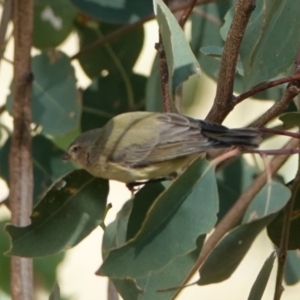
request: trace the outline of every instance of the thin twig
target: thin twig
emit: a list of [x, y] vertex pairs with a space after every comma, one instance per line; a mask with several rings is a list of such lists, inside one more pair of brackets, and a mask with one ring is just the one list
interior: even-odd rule
[[[31, 120], [31, 97], [32, 81], [33, 77], [31, 71], [31, 57], [30, 53], [31, 49], [33, 25], [33, 0], [22, 1], [18, 0], [13, 0], [14, 44], [15, 42], [14, 57], [13, 105], [13, 119], [14, 127], [9, 158], [10, 182], [10, 207], [12, 215], [11, 221], [14, 225], [21, 226], [27, 226], [30, 222], [30, 216], [32, 209], [33, 177], [33, 173], [31, 143], [31, 132], [30, 128]], [[13, 256], [11, 259], [11, 292], [13, 300], [29, 300], [33, 299], [33, 286], [32, 259], [24, 258]]]
[[293, 209], [296, 199], [297, 192], [300, 187], [300, 174], [298, 169], [297, 174], [291, 188], [292, 196], [290, 200], [287, 204], [284, 211], [284, 217], [282, 230], [281, 237], [280, 247], [278, 253], [278, 264], [274, 296], [274, 300], [280, 300], [282, 293], [284, 289], [282, 285], [284, 270], [287, 254], [288, 248], [289, 236], [291, 220]]
[[162, 92], [164, 109], [165, 112], [171, 112], [173, 111], [173, 107], [169, 91], [169, 73], [166, 55], [163, 43], [161, 34], [159, 32], [159, 41], [155, 46], [156, 49], [158, 53], [160, 70]]
[[[190, 280], [193, 275], [200, 267], [214, 249], [219, 242], [225, 235], [228, 232], [236, 226], [248, 207], [252, 200], [263, 187], [267, 180], [267, 174], [265, 170], [256, 178], [248, 189], [240, 195], [240, 196], [233, 206], [223, 218], [216, 227], [214, 232], [209, 237], [205, 243], [199, 256], [197, 261], [192, 269], [187, 276], [183, 284], [184, 285]], [[279, 155], [274, 157], [270, 163], [270, 167], [272, 175], [276, 173], [289, 157], [289, 155]], [[297, 148], [299, 143], [298, 139], [293, 139], [288, 142], [284, 148]]]
[[[155, 14], [151, 14], [142, 18], [136, 22], [129, 24], [127, 24], [119, 28], [111, 33], [100, 39], [96, 41], [95, 41], [83, 48], [77, 53], [70, 58], [73, 59], [77, 59], [82, 56], [87, 54], [92, 51], [96, 48], [100, 47], [107, 43], [108, 43], [122, 35], [135, 29], [141, 26], [145, 23], [153, 19], [155, 19]], [[182, 4], [170, 7], [170, 9], [173, 13], [176, 12], [183, 10], [190, 5], [189, 3], [185, 3], [183, 4]], [[224, 1], [222, 0], [198, 0], [196, 5], [202, 5], [210, 3], [214, 3]]]
[[246, 99], [258, 93], [268, 89], [279, 85], [297, 80], [299, 80], [300, 78], [300, 74], [298, 73], [296, 74], [295, 74], [278, 79], [259, 85], [246, 92], [234, 97], [234, 103], [237, 104]]
[[190, 15], [194, 8], [197, 3], [197, 0], [190, 0], [188, 4], [189, 4], [184, 10], [178, 22], [181, 27], [183, 28]]
[[[159, 30], [159, 42], [155, 44], [155, 49], [156, 49], [158, 53], [160, 72], [161, 81], [161, 85], [163, 100], [164, 111], [167, 112], [173, 112], [173, 106], [169, 90], [169, 73], [168, 66], [165, 49], [160, 29]], [[168, 6], [168, 0], [163, 0], [166, 6]]]
[[233, 87], [236, 68], [240, 47], [250, 16], [255, 7], [255, 0], [239, 0], [236, 5], [236, 11], [233, 18], [228, 34], [225, 44], [220, 65], [220, 68], [217, 85], [217, 90], [214, 103], [206, 119], [210, 121], [218, 122], [222, 122], [228, 114], [233, 108], [235, 104], [233, 101]]
[[209, 14], [202, 10], [198, 8], [194, 8], [193, 13], [196, 15], [198, 15], [202, 17], [208, 21], [214, 24], [219, 27], [223, 26], [222, 25], [222, 22], [217, 18], [211, 14]]

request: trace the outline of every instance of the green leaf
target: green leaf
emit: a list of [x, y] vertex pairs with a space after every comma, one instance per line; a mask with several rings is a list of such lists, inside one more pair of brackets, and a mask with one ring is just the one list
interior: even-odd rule
[[11, 225], [7, 226], [7, 231], [10, 235], [12, 240], [12, 246], [8, 253], [10, 255], [29, 257], [35, 257], [47, 255], [67, 249], [76, 245], [103, 221], [106, 209], [106, 200], [108, 193], [108, 181], [98, 178], [92, 176], [84, 170], [77, 170], [70, 173], [54, 184], [48, 191], [42, 200], [34, 207], [31, 219], [32, 223], [28, 226], [24, 227], [18, 227]]
[[[132, 71], [132, 69], [142, 49], [144, 38], [144, 31], [142, 26], [137, 28], [102, 46], [96, 47], [86, 54], [79, 56], [79, 62], [85, 73], [91, 78], [97, 77], [101, 75], [106, 76], [109, 74], [119, 78], [124, 80], [124, 76], [129, 77]], [[91, 26], [88, 24], [76, 22], [76, 27], [79, 37], [80, 45], [80, 49], [84, 48], [94, 43], [101, 38], [119, 29], [121, 26], [104, 23], [96, 23]]]
[[153, 12], [152, 0], [142, 0], [144, 1], [136, 0], [96, 0], [92, 1], [88, 0], [71, 0], [73, 4], [79, 8], [83, 12], [105, 22], [120, 24], [121, 23], [132, 23], [137, 21]]
[[[201, 235], [196, 242], [197, 249], [175, 258], [168, 264], [164, 267], [143, 277], [133, 278], [126, 277], [121, 279], [111, 278], [119, 292], [124, 299], [158, 299], [171, 299], [177, 291], [176, 290], [158, 293], [157, 290], [182, 285], [184, 279], [195, 263], [201, 250], [206, 235]], [[141, 227], [148, 212], [158, 195], [163, 192], [164, 188], [160, 183], [156, 184], [147, 184], [136, 194], [134, 200], [129, 200], [123, 207], [119, 213], [117, 219], [106, 228], [103, 239], [103, 258], [105, 259], [110, 251], [115, 248], [121, 246], [125, 243], [127, 235], [127, 240], [133, 238]], [[132, 207], [129, 220], [128, 219], [128, 208]], [[119, 220], [123, 217], [123, 220]]]
[[[300, 183], [298, 183], [299, 186], [297, 190], [295, 195], [293, 195], [294, 199], [294, 204], [291, 216], [291, 220], [290, 227], [288, 245], [288, 250], [294, 250], [300, 248], [300, 238], [299, 234], [300, 226]], [[281, 211], [271, 224], [267, 228], [267, 232], [269, 237], [274, 244], [278, 247], [280, 247], [281, 240], [282, 236], [282, 230], [284, 222], [284, 211]]]
[[157, 19], [162, 37], [166, 55], [168, 67], [169, 75], [169, 93], [171, 97], [173, 96], [179, 86], [192, 75], [195, 74], [200, 75], [200, 68], [199, 64], [192, 51], [185, 37], [184, 33], [182, 29], [179, 25], [174, 15], [164, 3], [162, 0], [154, 0], [156, 11]]
[[136, 194], [130, 216], [128, 220], [128, 224], [126, 234], [126, 241], [130, 240], [130, 239], [134, 238], [141, 228], [149, 210], [153, 204], [156, 198], [165, 190], [164, 186], [160, 183], [156, 184], [152, 183], [151, 184], [147, 184]]
[[[122, 246], [111, 250], [97, 273], [99, 274], [115, 278], [144, 276], [150, 272], [155, 272], [162, 268], [176, 258], [190, 252], [196, 250], [196, 241], [199, 236], [209, 232], [216, 222], [216, 215], [218, 208], [218, 198], [214, 170], [215, 169], [199, 157], [193, 164], [158, 197], [149, 209], [141, 227], [134, 237]], [[178, 243], [178, 236], [180, 236], [180, 243]]]
[[279, 118], [284, 124], [285, 129], [286, 128], [289, 128], [296, 127], [296, 126], [300, 128], [300, 113], [298, 112], [289, 112], [280, 115]]
[[[103, 126], [115, 115], [132, 110], [132, 104], [138, 108], [143, 108], [146, 79], [144, 76], [133, 74], [129, 76], [130, 82], [129, 88], [123, 81], [116, 81], [115, 76], [97, 77], [92, 83], [83, 93], [83, 100], [82, 111], [83, 109], [81, 124], [83, 131]], [[128, 93], [128, 87], [133, 93], [133, 100]]]
[[223, 49], [219, 47], [213, 46], [205, 46], [207, 47], [202, 47], [200, 50], [204, 55], [213, 57], [217, 58], [221, 58], [223, 53]]
[[[295, 38], [298, 34], [298, 29], [300, 25], [300, 21], [299, 17], [300, 11], [300, 7], [297, 1], [291, 0], [267, 0], [263, 1], [258, 1], [257, 6], [250, 19], [241, 47], [240, 54], [243, 62], [245, 74], [244, 82], [246, 90], [258, 84], [271, 79], [288, 70], [289, 67], [294, 64], [297, 56], [297, 52], [300, 46], [300, 40]], [[280, 40], [280, 46], [278, 43]]]
[[[32, 69], [34, 76], [32, 102], [32, 121], [42, 127], [42, 133], [52, 135], [63, 135], [77, 128], [79, 123], [80, 105], [77, 98], [77, 94], [75, 74], [69, 57], [62, 52], [54, 51], [49, 52], [44, 52], [32, 58]], [[10, 113], [12, 112], [12, 93], [7, 98], [7, 108]]]
[[199, 284], [202, 285], [220, 282], [230, 277], [240, 263], [252, 244], [257, 235], [273, 220], [279, 210], [285, 206], [290, 197], [290, 190], [283, 185], [275, 182], [269, 182], [256, 196], [248, 208], [244, 216], [242, 225], [236, 227], [231, 231], [222, 239], [203, 264], [199, 271], [200, 275]]
[[249, 295], [248, 300], [253, 300], [262, 299], [263, 294], [269, 279], [273, 266], [276, 256], [276, 252], [272, 252], [270, 256], [268, 257], [258, 275], [252, 287]]
[[164, 112], [163, 101], [162, 91], [161, 78], [158, 57], [156, 56], [153, 63], [150, 75], [148, 78], [146, 88], [146, 101], [145, 105], [146, 107], [146, 111], [157, 112]]
[[287, 285], [292, 285], [298, 283], [300, 279], [300, 252], [299, 250], [296, 250], [292, 251], [288, 251], [288, 253], [285, 266], [284, 274], [284, 278]]
[[215, 80], [218, 76], [220, 64], [220, 60], [213, 57], [208, 57], [199, 50], [204, 47], [214, 46], [222, 49], [224, 45], [224, 42], [220, 34], [220, 28], [224, 21], [223, 20], [225, 14], [231, 6], [235, 4], [235, 1], [223, 1], [219, 3], [212, 3], [205, 5], [201, 5], [200, 9], [202, 10], [205, 15], [211, 16], [214, 20], [214, 22], [209, 22], [202, 16], [198, 14], [192, 14], [191, 20], [192, 22], [192, 30], [191, 47], [201, 66], [202, 71]]
[[49, 297], [49, 300], [60, 300], [60, 290], [59, 286], [57, 282], [55, 282], [51, 293]]
[[[41, 199], [44, 193], [49, 186], [56, 180], [70, 171], [74, 170], [74, 166], [69, 162], [62, 162], [62, 156], [64, 152], [56, 147], [50, 140], [41, 135], [33, 136], [32, 142], [34, 183], [33, 200], [35, 205]], [[9, 152], [11, 143], [11, 139], [9, 138], [0, 150], [0, 175], [8, 184], [9, 180]]]
[[75, 7], [71, 4], [69, 0], [35, 0], [34, 3], [34, 15], [33, 38], [33, 46], [37, 48], [43, 49], [48, 48], [54, 48], [63, 42], [71, 32], [73, 28], [73, 23], [76, 13]]
[[[41, 258], [33, 259], [34, 277], [35, 283], [38, 283], [38, 288], [42, 288], [49, 292], [52, 288], [53, 283], [57, 276], [57, 268], [59, 264], [63, 261], [65, 254], [64, 252], [56, 254]], [[1, 268], [0, 277], [0, 289], [9, 295], [10, 293], [10, 257], [4, 255], [0, 255], [0, 264]], [[3, 229], [9, 220], [4, 220], [0, 222], [0, 254], [4, 253], [8, 248], [10, 243], [8, 233]]]
[[252, 166], [242, 157], [240, 157], [217, 173], [217, 177], [218, 189], [220, 200], [220, 209], [218, 215], [218, 219], [221, 220], [236, 201], [240, 195], [244, 190], [250, 186], [253, 180], [257, 174], [257, 170]]

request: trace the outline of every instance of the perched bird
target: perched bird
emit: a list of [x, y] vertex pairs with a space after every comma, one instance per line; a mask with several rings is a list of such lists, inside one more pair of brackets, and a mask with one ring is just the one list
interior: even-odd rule
[[63, 160], [72, 160], [94, 176], [119, 181], [128, 184], [144, 180], [151, 180], [161, 178], [168, 178], [187, 165], [201, 153], [215, 148], [227, 148], [233, 146], [240, 146], [253, 148], [257, 147], [261, 140], [261, 132], [255, 129], [248, 128], [238, 129], [229, 129], [224, 126], [173, 113], [129, 112], [114, 117], [102, 128], [90, 130], [78, 136], [70, 145], [67, 153], [63, 156]]

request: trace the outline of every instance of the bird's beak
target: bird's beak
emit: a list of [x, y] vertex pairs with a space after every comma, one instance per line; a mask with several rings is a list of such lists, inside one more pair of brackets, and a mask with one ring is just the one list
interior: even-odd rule
[[66, 153], [62, 156], [62, 160], [67, 161], [71, 159], [71, 156], [67, 153]]

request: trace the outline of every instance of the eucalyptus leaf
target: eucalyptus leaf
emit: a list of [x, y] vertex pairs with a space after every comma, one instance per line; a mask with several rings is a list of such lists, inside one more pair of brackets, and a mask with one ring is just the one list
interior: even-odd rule
[[[80, 105], [78, 99], [75, 75], [70, 59], [67, 55], [61, 52], [53, 50], [53, 51], [44, 52], [33, 57], [32, 62], [32, 71], [34, 75], [32, 98], [32, 121], [36, 124], [42, 126], [42, 134], [57, 135], [63, 135], [70, 132], [78, 127], [80, 118]], [[11, 115], [12, 112], [12, 92], [7, 98], [6, 106]]]
[[291, 251], [288, 251], [287, 256], [284, 273], [284, 278], [287, 285], [293, 285], [299, 282], [300, 278], [300, 250], [295, 250]]
[[[67, 173], [74, 170], [74, 166], [69, 162], [63, 162], [62, 159], [63, 151], [55, 146], [51, 141], [45, 137], [41, 135], [35, 135], [32, 140], [33, 170], [34, 180], [33, 201], [35, 205], [42, 197], [48, 187], [56, 180]], [[9, 138], [0, 150], [0, 174], [1, 178], [5, 180], [8, 185], [9, 179], [9, 151], [11, 143], [11, 139]]]
[[280, 115], [279, 118], [284, 124], [285, 129], [286, 128], [289, 128], [296, 127], [296, 126], [300, 128], [300, 113], [298, 112], [289, 112]]
[[169, 75], [169, 93], [172, 98], [173, 96], [180, 85], [192, 75], [196, 74], [200, 76], [200, 66], [191, 49], [187, 41], [183, 31], [175, 17], [162, 0], [154, 0], [154, 4], [156, 7], [156, 15], [159, 26], [166, 55]]
[[[38, 288], [43, 288], [45, 291], [50, 292], [52, 288], [54, 282], [57, 277], [57, 269], [59, 265], [63, 260], [65, 256], [64, 252], [60, 253], [41, 258], [37, 258], [33, 259], [34, 280], [35, 286], [38, 282]], [[11, 288], [10, 279], [10, 257], [2, 254], [8, 249], [10, 241], [8, 234], [4, 231], [5, 226], [9, 220], [4, 220], [0, 222], [0, 264], [1, 268], [0, 277], [0, 289], [8, 295], [10, 294], [10, 286]]]
[[98, 19], [107, 22], [119, 24], [126, 23], [132, 23], [137, 21], [153, 12], [152, 0], [142, 0], [144, 1], [136, 0], [96, 0], [92, 1], [88, 0], [71, 0], [74, 5], [78, 7], [81, 11]]
[[102, 222], [106, 211], [106, 200], [108, 193], [108, 181], [100, 178], [96, 178], [83, 170], [75, 170], [53, 184], [39, 203], [34, 208], [31, 217], [31, 224], [25, 227], [20, 227], [8, 225], [6, 229], [10, 236], [12, 241], [12, 246], [8, 253], [10, 255], [29, 257], [37, 257], [51, 254], [71, 248], [77, 244]]
[[[181, 256], [175, 258], [165, 266], [157, 271], [148, 274], [142, 277], [132, 278], [127, 276], [123, 278], [111, 278], [123, 299], [159, 299], [171, 299], [176, 294], [176, 290], [165, 292], [156, 292], [160, 289], [164, 289], [175, 286], [179, 286], [183, 284], [184, 279], [194, 265], [200, 253], [206, 235], [201, 235], [196, 242], [197, 246], [196, 249]], [[155, 200], [164, 189], [160, 183], [152, 183], [144, 186], [136, 195], [134, 200], [128, 200], [118, 214], [117, 219], [106, 228], [103, 239], [103, 258], [106, 259], [110, 251], [122, 245], [121, 240], [124, 244], [126, 240], [132, 239], [140, 229]], [[128, 214], [131, 210], [129, 219]]]
[[[300, 226], [300, 184], [298, 181], [297, 185], [299, 186], [295, 189], [293, 197], [294, 197], [294, 205], [292, 210], [290, 227], [289, 232], [289, 237], [287, 246], [289, 250], [295, 250], [300, 248], [300, 238], [299, 234]], [[274, 244], [278, 247], [280, 247], [282, 235], [282, 230], [284, 223], [285, 215], [284, 217], [285, 212], [282, 210], [274, 220], [267, 228], [267, 232], [269, 237]]]
[[[135, 234], [133, 238], [123, 245], [110, 251], [99, 270], [98, 274], [116, 278], [130, 277], [133, 278], [144, 276], [150, 272], [156, 272], [178, 257], [190, 252], [196, 251], [196, 241], [200, 236], [209, 232], [216, 222], [216, 215], [218, 208], [218, 200], [216, 183], [214, 173], [214, 168], [212, 167], [202, 159], [198, 158], [189, 168], [162, 193], [156, 199], [148, 210], [146, 217], [139, 231]], [[180, 235], [180, 243], [177, 241]], [[122, 264], [122, 268], [118, 267]]]
[[53, 48], [59, 45], [66, 39], [73, 29], [73, 24], [76, 14], [76, 10], [69, 0], [34, 0], [34, 14], [33, 37], [33, 46], [37, 48], [43, 49], [48, 48]]
[[278, 213], [286, 204], [290, 197], [290, 190], [282, 184], [272, 181], [267, 183], [265, 187], [257, 194], [248, 208], [243, 218], [242, 224], [236, 227], [232, 230], [222, 239], [203, 264], [199, 271], [200, 275], [199, 284], [202, 285], [220, 282], [229, 278], [236, 269], [249, 249], [258, 234], [275, 218]]
[[[244, 81], [246, 90], [258, 84], [269, 80], [288, 70], [296, 59], [298, 50], [300, 46], [300, 40], [295, 38], [298, 34], [298, 29], [300, 25], [299, 15], [300, 13], [300, 7], [297, 1], [291, 0], [266, 0], [257, 2], [257, 6], [251, 17], [245, 33], [241, 47], [240, 53], [244, 68], [245, 73], [245, 77]], [[280, 41], [280, 46], [277, 42]]]
[[[130, 86], [126, 86], [126, 83], [122, 81], [116, 81], [114, 76], [99, 77], [94, 79], [90, 86], [83, 92], [83, 98], [81, 126], [83, 131], [104, 126], [114, 115], [133, 110], [135, 107], [139, 110], [143, 110], [145, 93], [146, 77], [132, 73], [129, 78], [129, 82]], [[134, 94], [128, 93], [128, 87]]]
[[223, 1], [216, 3], [211, 3], [204, 5], [199, 6], [204, 15], [211, 16], [214, 20], [213, 22], [209, 22], [201, 15], [193, 13], [191, 17], [192, 25], [192, 30], [191, 47], [201, 66], [202, 71], [206, 73], [210, 77], [216, 81], [219, 71], [220, 63], [220, 59], [212, 57], [207, 56], [200, 51], [203, 47], [210, 47], [210, 46], [222, 49], [224, 45], [224, 42], [220, 34], [220, 29], [224, 21], [224, 17], [226, 13], [230, 8], [237, 1], [230, 0], [232, 1]]
[[[94, 47], [92, 50], [85, 54], [82, 54], [78, 59], [81, 66], [85, 73], [91, 78], [109, 74], [113, 76], [115, 80], [119, 79], [124, 81], [128, 76], [128, 81], [132, 71], [132, 69], [141, 52], [144, 39], [144, 31], [142, 26], [139, 26], [128, 33], [124, 34], [117, 39], [98, 47]], [[81, 50], [94, 43], [101, 38], [121, 28], [120, 26], [107, 23], [95, 23], [91, 27], [88, 23], [76, 21], [76, 28], [79, 38]]]

